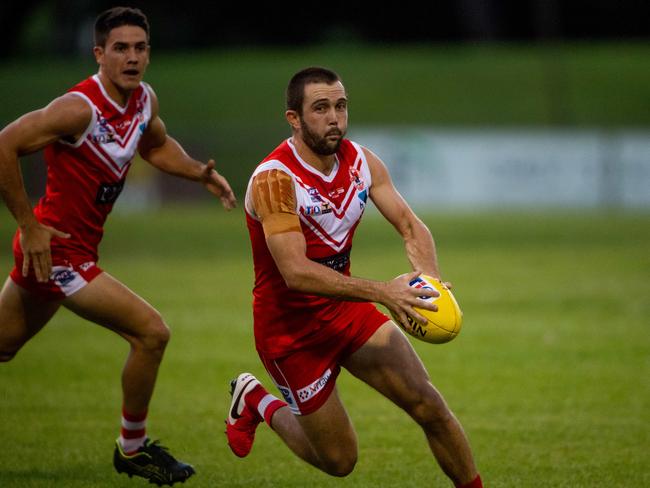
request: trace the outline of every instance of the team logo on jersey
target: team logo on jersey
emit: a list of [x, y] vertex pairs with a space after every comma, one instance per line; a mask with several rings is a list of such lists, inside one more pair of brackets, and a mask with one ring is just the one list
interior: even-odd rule
[[128, 119], [126, 120], [121, 122], [116, 125], [116, 129], [118, 130], [122, 130], [126, 129], [131, 126], [132, 121], [130, 120], [132, 119]]
[[343, 187], [342, 187], [340, 187], [336, 189], [329, 192], [328, 191], [328, 196], [331, 198], [337, 198], [346, 191], [345, 190]]
[[355, 185], [356, 189], [360, 192], [364, 191], [365, 187], [365, 183], [361, 177], [361, 176], [358, 170], [354, 168], [350, 168], [349, 170], [350, 178], [351, 182]]
[[357, 190], [357, 195], [360, 200], [359, 204], [361, 209], [364, 209], [365, 205], [367, 201], [367, 190], [364, 182], [358, 170], [354, 168], [350, 168], [349, 172], [351, 181], [354, 185]]
[[319, 203], [317, 202], [322, 202], [323, 200], [319, 193], [317, 189], [313, 187], [309, 187], [308, 189], [308, 193], [312, 202]]
[[139, 110], [137, 116], [137, 121], [139, 124], [138, 128], [140, 132], [140, 133], [144, 133], [145, 130], [147, 126], [147, 124], [145, 120], [145, 117], [141, 110]]
[[322, 202], [322, 205], [305, 206], [303, 210], [304, 215], [318, 215], [330, 213], [334, 210], [331, 207], [329, 202]]
[[91, 135], [91, 139], [94, 143], [99, 144], [106, 144], [115, 142], [115, 133], [112, 127], [108, 123], [108, 122], [104, 117], [100, 116], [98, 122], [98, 126], [94, 133]]

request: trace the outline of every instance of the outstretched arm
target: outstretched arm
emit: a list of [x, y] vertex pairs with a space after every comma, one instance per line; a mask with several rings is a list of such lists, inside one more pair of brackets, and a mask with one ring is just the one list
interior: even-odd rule
[[154, 93], [150, 90], [152, 98], [152, 116], [149, 124], [139, 144], [139, 151], [141, 156], [152, 165], [167, 173], [201, 183], [213, 194], [219, 198], [226, 209], [233, 209], [236, 205], [236, 199], [228, 181], [215, 170], [215, 163], [212, 159], [204, 164], [190, 157], [176, 140], [168, 135], [164, 124], [158, 115], [158, 102]]
[[61, 138], [69, 136], [75, 138], [82, 134], [90, 122], [92, 115], [90, 107], [79, 97], [68, 94], [56, 99], [44, 108], [24, 115], [4, 128], [0, 133], [0, 193], [5, 203], [17, 222], [20, 230], [20, 243], [24, 257], [22, 273], [25, 277], [33, 265], [37, 281], [44, 282], [48, 281], [51, 268], [50, 240], [53, 236], [65, 238], [70, 236], [51, 227], [40, 224], [33, 215], [33, 210], [25, 189], [18, 159], [20, 156], [32, 153]]
[[416, 215], [396, 189], [393, 184], [387, 169], [383, 162], [372, 152], [364, 148], [364, 152], [372, 175], [372, 185], [370, 191], [370, 196], [376, 206], [382, 214], [395, 228], [403, 238], [408, 259], [413, 269], [433, 277], [440, 279], [440, 274], [438, 266], [434, 241], [430, 231], [426, 226]]

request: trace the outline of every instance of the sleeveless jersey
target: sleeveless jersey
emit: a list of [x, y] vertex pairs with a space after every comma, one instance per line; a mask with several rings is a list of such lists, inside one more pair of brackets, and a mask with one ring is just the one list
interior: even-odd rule
[[51, 245], [53, 256], [59, 253], [70, 256], [85, 257], [93, 261], [98, 260], [97, 249], [103, 235], [103, 225], [123, 187], [125, 178], [137, 149], [139, 141], [151, 118], [151, 95], [144, 82], [132, 93], [126, 106], [122, 108], [108, 96], [98, 77], [94, 75], [71, 88], [68, 92], [83, 99], [92, 108], [92, 119], [84, 132], [75, 143], [60, 140], [45, 147], [44, 153], [47, 169], [46, 193], [35, 208], [34, 213], [40, 222], [70, 234], [70, 239], [53, 239]]
[[[347, 275], [350, 275], [350, 254], [354, 232], [363, 214], [371, 185], [371, 175], [361, 146], [344, 138], [336, 157], [336, 164], [329, 175], [324, 175], [301, 159], [290, 139], [278, 146], [256, 169], [250, 181], [258, 174], [267, 170], [278, 169], [291, 177], [295, 191], [295, 205], [307, 246], [306, 257]], [[298, 292], [287, 287], [267, 247], [262, 225], [252, 208], [251, 185], [249, 181], [246, 199], [246, 218], [252, 245], [255, 274], [254, 300], [253, 304], [256, 347], [268, 357], [278, 357], [307, 345], [315, 343], [346, 326], [353, 311], [342, 300]]]

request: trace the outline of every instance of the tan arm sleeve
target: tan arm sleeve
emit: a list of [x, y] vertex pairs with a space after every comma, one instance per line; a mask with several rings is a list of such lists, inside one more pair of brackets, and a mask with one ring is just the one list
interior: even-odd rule
[[252, 183], [252, 201], [255, 212], [262, 224], [266, 237], [276, 234], [295, 231], [301, 232], [299, 217], [296, 212], [295, 193], [292, 179], [289, 175], [276, 169], [262, 172], [255, 176]]

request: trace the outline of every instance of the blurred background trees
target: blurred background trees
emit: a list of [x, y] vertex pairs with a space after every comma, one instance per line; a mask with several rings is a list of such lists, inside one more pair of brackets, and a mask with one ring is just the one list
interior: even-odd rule
[[641, 0], [451, 0], [432, 2], [403, 1], [380, 6], [380, 2], [349, 2], [338, 0], [326, 2], [268, 2], [253, 6], [250, 2], [166, 1], [137, 1], [125, 2], [70, 0], [11, 0], [0, 3], [0, 57], [46, 54], [63, 55], [86, 54], [90, 41], [88, 36], [97, 13], [112, 6], [122, 4], [141, 8], [149, 17], [152, 27], [152, 45], [158, 50], [176, 50], [199, 49], [218, 46], [241, 46], [262, 45], [290, 46], [328, 42], [358, 41], [375, 43], [486, 41], [588, 40], [630, 38], [647, 39], [650, 31], [650, 2]]

